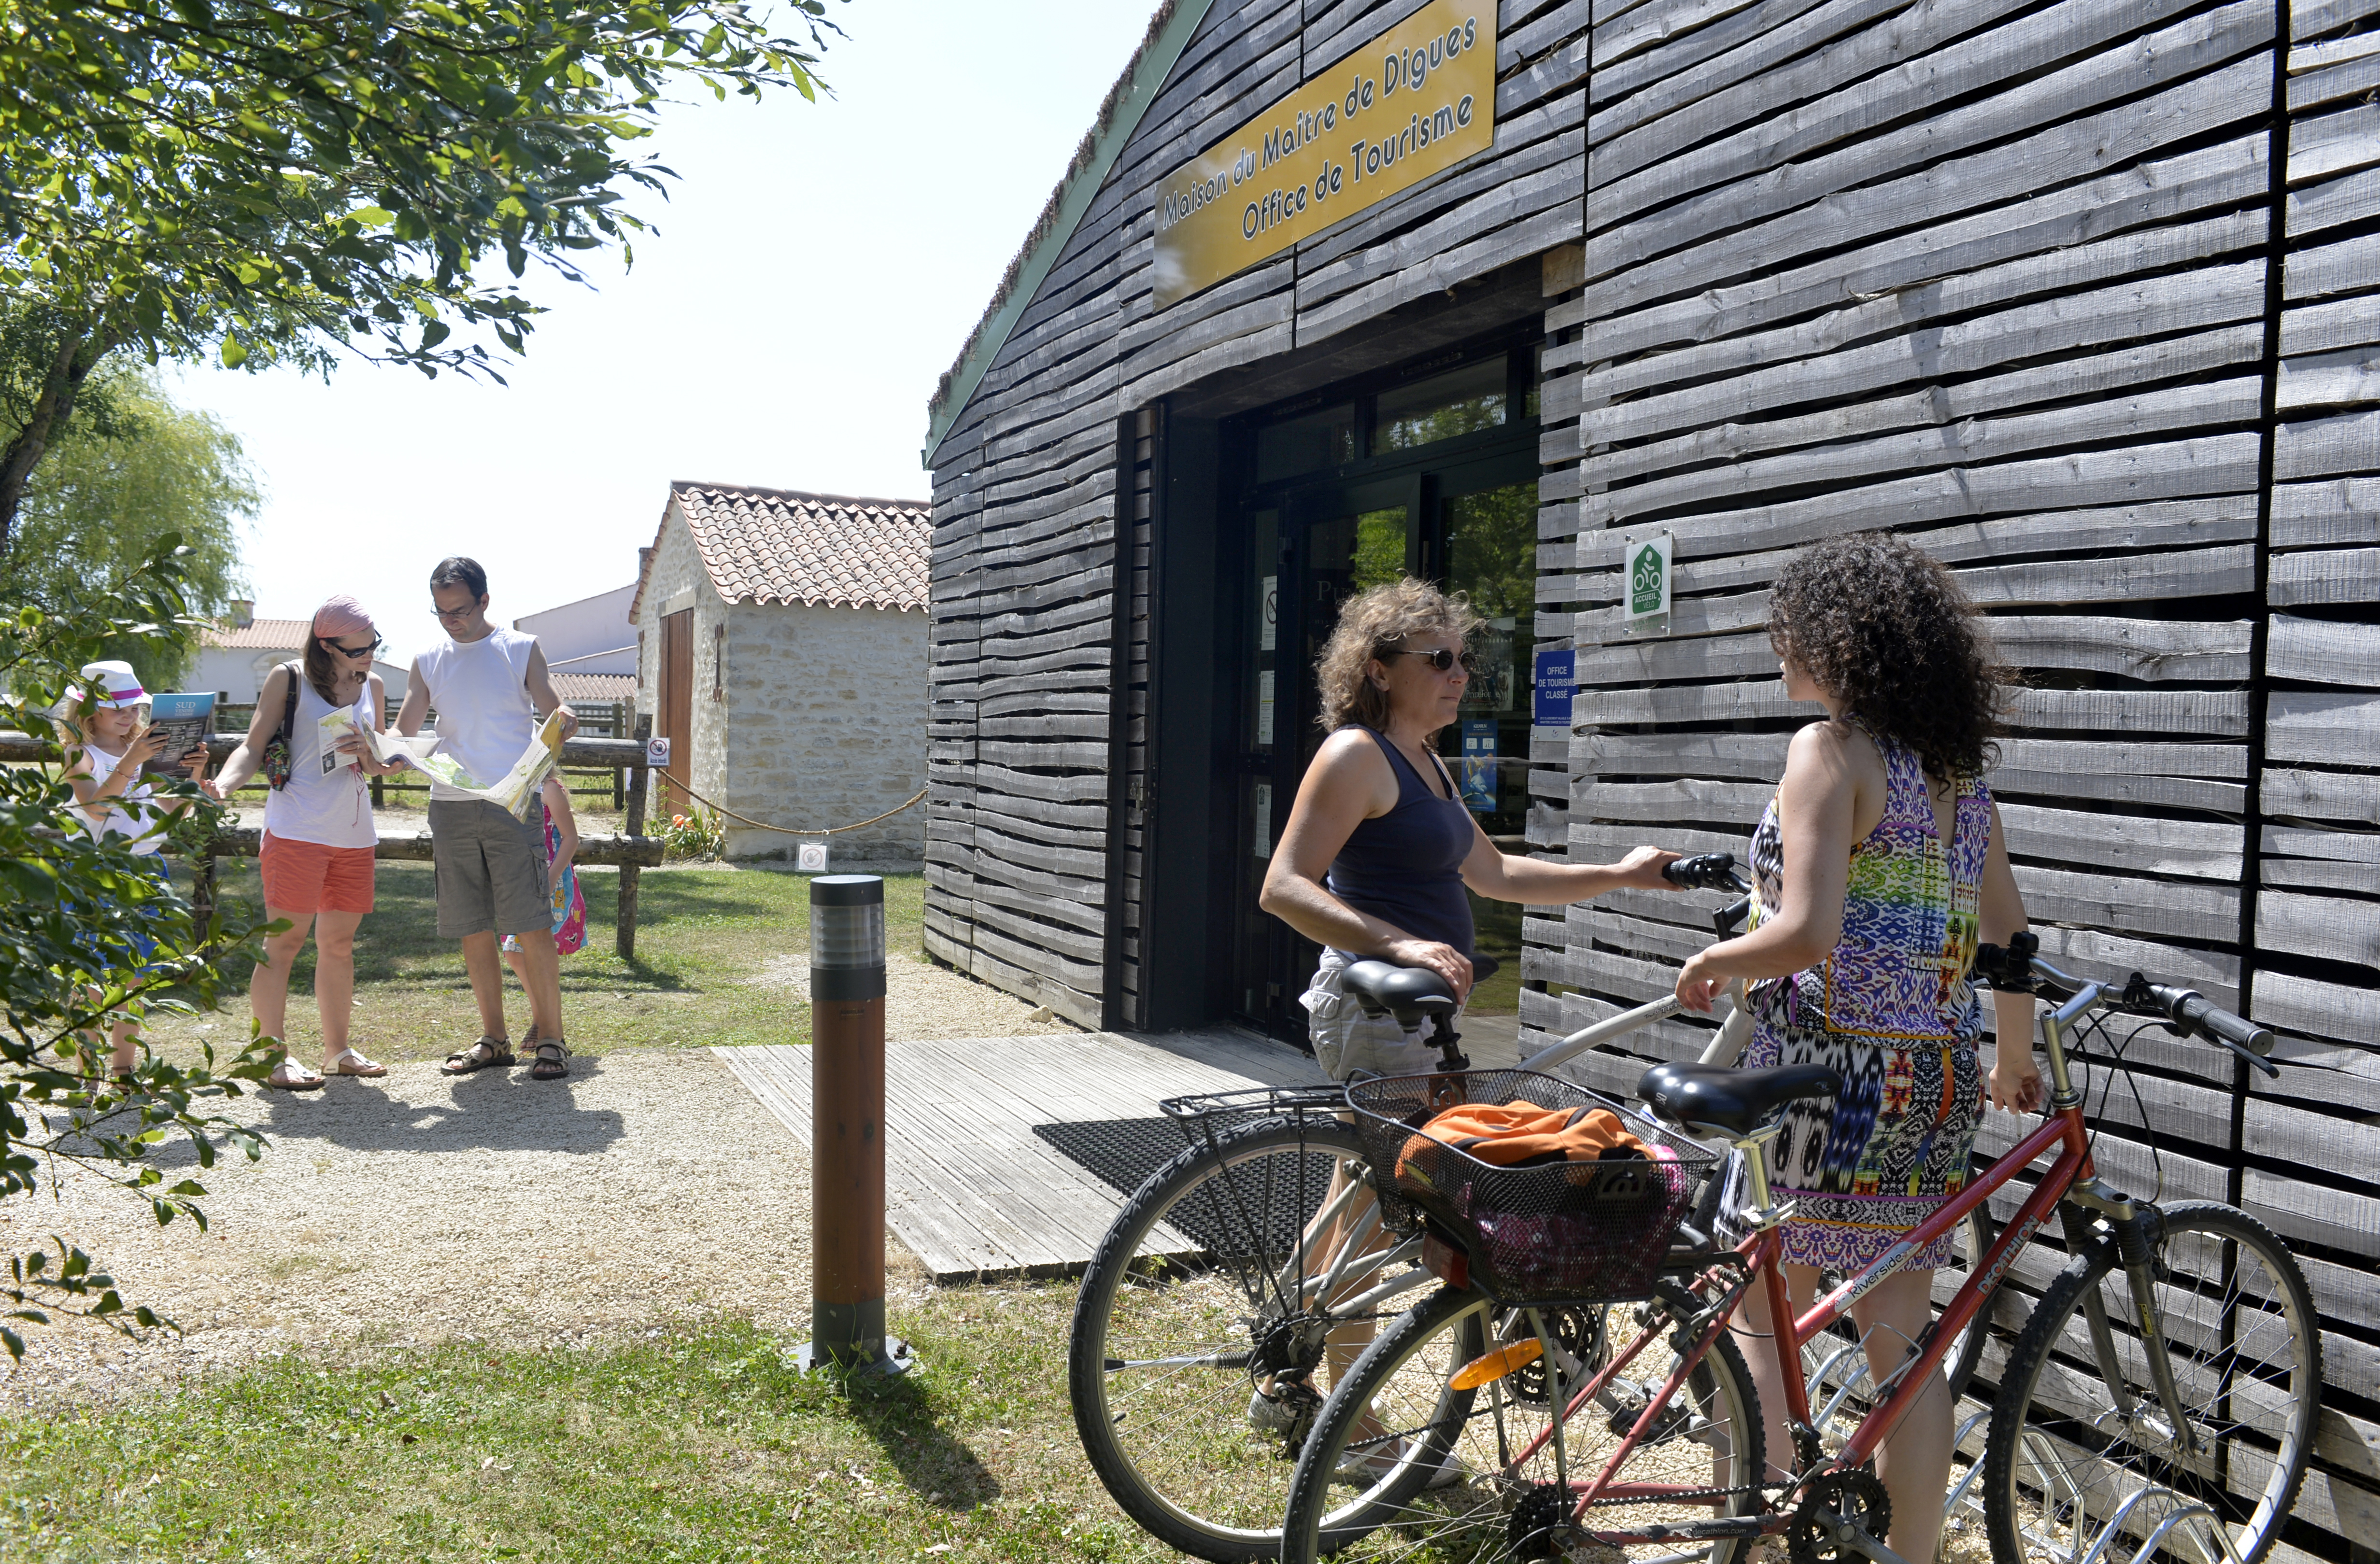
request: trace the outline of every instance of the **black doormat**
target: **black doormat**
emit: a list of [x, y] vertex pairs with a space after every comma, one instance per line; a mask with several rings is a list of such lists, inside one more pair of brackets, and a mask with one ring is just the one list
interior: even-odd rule
[[[1328, 1193], [1335, 1159], [1333, 1152], [1318, 1148], [1299, 1158], [1276, 1155], [1258, 1158], [1194, 1188], [1166, 1213], [1166, 1223], [1193, 1241], [1208, 1256], [1238, 1260], [1287, 1254]], [[1126, 1198], [1186, 1147], [1184, 1134], [1172, 1119], [1156, 1118], [1035, 1124], [1033, 1134]]]

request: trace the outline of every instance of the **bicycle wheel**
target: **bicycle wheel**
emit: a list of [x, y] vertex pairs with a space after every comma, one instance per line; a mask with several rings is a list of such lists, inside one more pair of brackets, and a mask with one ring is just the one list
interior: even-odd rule
[[1586, 1378], [1564, 1371], [1564, 1394], [1533, 1400], [1517, 1393], [1513, 1376], [1471, 1390], [1450, 1391], [1449, 1379], [1497, 1342], [1531, 1336], [1527, 1312], [1496, 1316], [1479, 1293], [1442, 1291], [1381, 1333], [1325, 1406], [1293, 1475], [1281, 1557], [1288, 1564], [1305, 1564], [1327, 1553], [1368, 1561], [1509, 1560], [1550, 1558], [1732, 1564], [1759, 1525], [1753, 1475], [1762, 1470], [1762, 1421], [1750, 1376], [1733, 1342], [1720, 1336], [1613, 1475], [1618, 1488], [1579, 1515], [1574, 1507], [1676, 1367], [1670, 1314], [1661, 1306], [1585, 1306], [1606, 1325], [1608, 1351], [1623, 1352], [1644, 1332], [1654, 1338], [1594, 1400], [1575, 1394]]
[[[1347, 1313], [1348, 1287], [1334, 1287], [1336, 1307], [1316, 1308], [1313, 1295], [1336, 1256], [1318, 1251], [1328, 1233], [1305, 1231], [1330, 1198], [1338, 1169], [1365, 1166], [1354, 1128], [1320, 1115], [1251, 1124], [1179, 1156], [1135, 1192], [1101, 1242], [1085, 1274], [1070, 1340], [1070, 1388], [1078, 1436], [1103, 1485], [1134, 1521], [1172, 1548], [1220, 1564], [1269, 1558], [1277, 1552], [1292, 1459], [1330, 1387], [1330, 1330], [1356, 1334], [1403, 1306], [1404, 1296]], [[1415, 1292], [1430, 1279], [1410, 1267], [1413, 1246], [1382, 1231], [1374, 1217], [1349, 1235], [1362, 1246], [1342, 1278], [1349, 1280], [1386, 1266], [1383, 1279], [1409, 1279]], [[1367, 1194], [1344, 1204], [1356, 1212], [1374, 1210]]]
[[[2302, 1480], [2320, 1408], [2320, 1345], [2314, 1311], [2304, 1278], [2277, 1236], [2249, 1215], [2211, 1202], [2167, 1207], [2151, 1252], [2161, 1351], [2151, 1346], [2111, 1241], [2082, 1253], [2058, 1277], [2023, 1331], [1995, 1405], [1985, 1460], [1984, 1505], [1998, 1564], [2079, 1564], [2086, 1558], [2119, 1564], [2162, 1556], [2193, 1564], [2256, 1564], [2275, 1540]], [[2186, 1441], [2155, 1385], [2157, 1356], [2168, 1366], [2188, 1428]]]

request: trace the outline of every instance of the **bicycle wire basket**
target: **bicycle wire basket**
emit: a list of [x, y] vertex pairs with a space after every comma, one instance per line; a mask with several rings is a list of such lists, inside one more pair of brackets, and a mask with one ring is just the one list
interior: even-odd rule
[[[1694, 1141], [1669, 1133], [1617, 1102], [1561, 1079], [1517, 1069], [1379, 1078], [1350, 1085], [1346, 1093], [1375, 1180], [1383, 1222], [1408, 1235], [1427, 1223], [1466, 1251], [1472, 1282], [1503, 1306], [1649, 1298], [1674, 1234], [1719, 1158]], [[1548, 1109], [1609, 1109], [1653, 1154], [1645, 1158], [1513, 1166], [1488, 1163], [1420, 1132], [1436, 1114], [1455, 1104], [1505, 1105], [1518, 1100]]]

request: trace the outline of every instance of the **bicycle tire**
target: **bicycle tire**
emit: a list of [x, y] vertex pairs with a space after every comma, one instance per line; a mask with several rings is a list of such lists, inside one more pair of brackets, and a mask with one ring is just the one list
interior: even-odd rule
[[[1305, 1564], [1329, 1554], [1377, 1561], [1570, 1557], [1581, 1546], [1600, 1560], [1636, 1558], [1735, 1564], [1750, 1539], [1727, 1538], [1698, 1548], [1675, 1537], [1622, 1546], [1550, 1535], [1561, 1485], [1591, 1478], [1645, 1410], [1647, 1386], [1658, 1388], [1677, 1360], [1666, 1342], [1656, 1341], [1599, 1397], [1565, 1418], [1560, 1463], [1549, 1439], [1532, 1454], [1527, 1448], [1551, 1422], [1551, 1402], [1529, 1403], [1501, 1393], [1501, 1385], [1452, 1393], [1426, 1412], [1421, 1404], [1451, 1371], [1486, 1351], [1493, 1306], [1478, 1293], [1443, 1290], [1378, 1336], [1326, 1404], [1293, 1476], [1281, 1556], [1285, 1564]], [[1647, 1480], [1705, 1484], [1734, 1492], [1705, 1508], [1636, 1505], [1593, 1511], [1608, 1522], [1640, 1524], [1717, 1513], [1747, 1520], [1758, 1512], [1758, 1492], [1735, 1473], [1763, 1470], [1763, 1425], [1756, 1392], [1739, 1349], [1722, 1333], [1681, 1386], [1682, 1409], [1635, 1449], [1621, 1469]], [[1669, 1334], [1674, 1318], [1658, 1305], [1608, 1307], [1606, 1325]], [[1334, 1495], [1351, 1484], [1342, 1469], [1351, 1448], [1388, 1458], [1387, 1470], [1333, 1508]], [[1461, 1480], [1438, 1487], [1427, 1485], [1451, 1453], [1464, 1468]], [[1356, 1431], [1367, 1412], [1402, 1444]]]
[[[1254, 1245], [1247, 1211], [1281, 1192], [1308, 1217], [1318, 1207], [1330, 1164], [1363, 1156], [1354, 1130], [1326, 1116], [1257, 1121], [1184, 1152], [1148, 1179], [1123, 1206], [1087, 1265], [1077, 1301], [1069, 1343], [1069, 1384], [1077, 1435], [1102, 1485], [1133, 1521], [1168, 1546], [1216, 1564], [1238, 1564], [1276, 1555], [1287, 1491], [1289, 1431], [1268, 1431], [1251, 1425], [1256, 1373], [1249, 1365], [1157, 1366], [1148, 1376], [1122, 1380], [1128, 1365], [1163, 1357], [1250, 1355], [1267, 1313], [1262, 1295], [1282, 1277], [1318, 1274], [1312, 1261], [1266, 1252], [1281, 1238], [1279, 1218]], [[1183, 1265], [1161, 1257], [1177, 1241], [1156, 1235], [1171, 1219], [1206, 1229], [1207, 1263]], [[1252, 1267], [1280, 1267], [1256, 1278]], [[1303, 1176], [1312, 1194], [1293, 1186]]]
[[[2152, 1555], [2161, 1524], [2192, 1537], [2194, 1548], [2165, 1547], [2176, 1558], [2225, 1558], [2203, 1519], [2167, 1520], [2203, 1504], [2229, 1534], [2239, 1564], [2257, 1564], [2277, 1538], [2302, 1482], [2319, 1413], [2322, 1352], [2314, 1307], [2304, 1277], [2279, 1239], [2252, 1216], [2217, 1203], [2193, 1202], [2165, 1208], [2152, 1243], [2160, 1325], [2192, 1430], [2207, 1446], [2204, 1457], [2175, 1449], [2170, 1419], [2151, 1382], [2149, 1349], [2131, 1308], [2131, 1289], [2110, 1238], [2086, 1248], [2058, 1276], [2023, 1330], [1996, 1400], [1985, 1455], [1984, 1508], [1996, 1560], [2071, 1564], [2103, 1536], [2105, 1564], [2125, 1564]], [[2104, 1334], [2091, 1317], [2095, 1299], [2107, 1316]]]

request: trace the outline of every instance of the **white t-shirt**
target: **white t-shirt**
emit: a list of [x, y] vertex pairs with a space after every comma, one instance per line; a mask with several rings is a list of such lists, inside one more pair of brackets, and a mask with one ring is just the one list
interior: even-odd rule
[[[413, 669], [437, 714], [438, 753], [455, 760], [473, 780], [491, 785], [505, 776], [528, 746], [537, 730], [534, 709], [525, 682], [536, 637], [498, 627], [480, 640], [458, 644], [450, 638], [417, 657]], [[431, 798], [454, 800], [467, 796], [432, 777]]]
[[[148, 805], [154, 794], [150, 782], [136, 780], [117, 800], [110, 800], [105, 818], [97, 821], [79, 805], [73, 810], [92, 836], [103, 841], [111, 836], [140, 837], [151, 830], [163, 813]], [[111, 756], [92, 746], [85, 745], [81, 752], [89, 760], [92, 782], [103, 786], [123, 760], [122, 755]], [[161, 834], [135, 843], [132, 849], [137, 855], [153, 855], [163, 850], [164, 839]]]
[[[370, 802], [370, 785], [358, 766], [342, 764], [324, 769], [321, 721], [334, 709], [300, 671], [297, 673], [298, 698], [290, 732], [292, 771], [285, 788], [268, 792], [263, 828], [276, 838], [341, 848], [374, 847], [377, 840]], [[349, 714], [359, 729], [376, 726], [377, 716], [369, 677]]]

